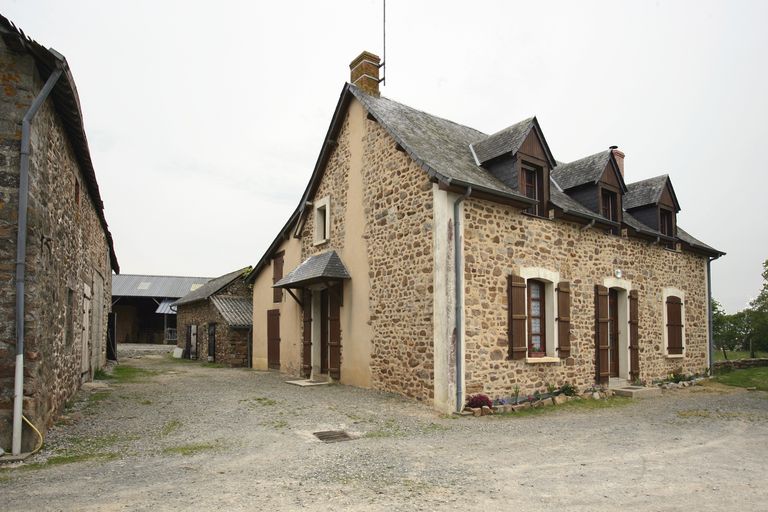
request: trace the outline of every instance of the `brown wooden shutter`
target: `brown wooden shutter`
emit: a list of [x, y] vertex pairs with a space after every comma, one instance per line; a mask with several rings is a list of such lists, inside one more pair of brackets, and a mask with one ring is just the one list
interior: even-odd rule
[[[284, 256], [281, 254], [273, 258], [272, 262], [273, 272], [273, 285], [279, 281], [283, 276]], [[283, 294], [282, 289], [278, 288], [273, 288], [273, 303], [282, 302]]]
[[341, 347], [340, 310], [340, 298], [338, 294], [342, 293], [342, 289], [339, 285], [338, 287], [329, 289], [329, 316], [328, 320], [329, 330], [329, 373], [331, 377], [336, 380], [340, 380]]
[[310, 290], [305, 289], [303, 292], [303, 297], [302, 301], [303, 307], [303, 328], [302, 351], [302, 376], [305, 378], [309, 378], [311, 374], [311, 361], [312, 339], [312, 294]]
[[682, 329], [683, 325], [682, 316], [682, 302], [680, 298], [675, 296], [671, 296], [666, 299], [667, 315], [667, 323], [668, 343], [667, 347], [669, 355], [678, 355], [683, 353], [682, 336]]
[[271, 369], [280, 369], [280, 310], [268, 310], [267, 313], [268, 319], [267, 317], [268, 367]]
[[638, 294], [637, 290], [631, 290], [629, 293], [629, 346], [630, 368], [630, 379], [634, 381], [640, 378], [639, 355], [639, 317]]
[[508, 347], [510, 359], [520, 360], [525, 358], [527, 350], [526, 327], [527, 315], [526, 284], [524, 278], [514, 275], [509, 275], [508, 280]]
[[569, 282], [563, 281], [558, 284], [557, 290], [558, 326], [558, 353], [560, 358], [566, 358], [570, 356], [571, 347], [570, 342], [570, 286]]
[[595, 336], [596, 346], [596, 379], [599, 384], [608, 384], [610, 372], [609, 365], [609, 321], [608, 300], [609, 292], [608, 288], [600, 285], [595, 285], [595, 310], [596, 332]]

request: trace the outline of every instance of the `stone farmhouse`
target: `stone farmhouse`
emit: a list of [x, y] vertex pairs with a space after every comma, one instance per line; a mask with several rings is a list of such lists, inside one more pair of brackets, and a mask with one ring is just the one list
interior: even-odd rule
[[253, 284], [253, 367], [393, 392], [424, 401], [445, 412], [460, 410], [469, 394], [482, 392], [492, 396], [510, 396], [517, 385], [524, 394], [568, 383], [584, 388], [663, 378], [672, 372], [703, 373], [710, 367], [709, 262], [723, 254], [696, 239], [677, 224], [680, 208], [669, 176], [631, 183], [625, 181], [624, 154], [615, 147], [570, 163], [557, 162], [535, 116], [489, 135], [379, 96], [379, 58], [365, 51], [351, 63], [351, 81], [343, 89], [311, 178], [299, 205], [248, 277]]
[[0, 446], [16, 454], [33, 446], [38, 439], [22, 420], [22, 415], [44, 433], [63, 405], [105, 362], [107, 319], [110, 309], [111, 275], [119, 270], [89, 150], [75, 82], [63, 56], [31, 40], [5, 18], [0, 16], [0, 230], [0, 306], [3, 321], [0, 325]]
[[183, 357], [193, 359], [200, 359], [223, 364], [230, 367], [249, 367], [251, 358], [251, 344], [250, 339], [253, 315], [250, 286], [244, 281], [251, 269], [246, 267], [211, 280], [201, 287], [189, 293], [173, 303], [177, 315], [179, 335], [177, 346], [183, 349]]

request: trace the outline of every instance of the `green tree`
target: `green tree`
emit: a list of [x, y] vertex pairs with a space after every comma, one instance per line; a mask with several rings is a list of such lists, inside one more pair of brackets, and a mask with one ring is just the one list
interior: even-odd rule
[[763, 280], [763, 284], [760, 292], [756, 298], [750, 302], [750, 306], [748, 316], [750, 327], [750, 351], [753, 358], [757, 349], [763, 351], [768, 350], [768, 259], [763, 262], [763, 270], [762, 274]]
[[728, 327], [729, 327], [729, 315], [727, 315], [722, 306], [715, 298], [711, 298], [712, 320], [712, 325], [714, 345], [717, 350], [721, 350], [725, 359], [728, 360], [727, 353], [728, 350], [734, 350], [735, 346], [734, 340], [729, 337]]

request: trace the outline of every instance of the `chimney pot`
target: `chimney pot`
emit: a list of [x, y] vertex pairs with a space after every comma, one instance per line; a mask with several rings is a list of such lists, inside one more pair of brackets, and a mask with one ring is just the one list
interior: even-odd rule
[[610, 146], [609, 150], [610, 149], [615, 159], [622, 177], [624, 177], [624, 162], [625, 154], [617, 148], [619, 146]]
[[379, 70], [381, 61], [380, 57], [370, 52], [364, 51], [350, 63], [350, 82], [365, 92], [374, 96], [379, 96]]

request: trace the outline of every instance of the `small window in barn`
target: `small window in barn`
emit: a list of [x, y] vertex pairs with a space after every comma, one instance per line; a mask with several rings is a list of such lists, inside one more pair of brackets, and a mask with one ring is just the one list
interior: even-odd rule
[[314, 244], [317, 245], [323, 244], [328, 241], [330, 236], [330, 197], [327, 196], [316, 202], [314, 219], [315, 217]]
[[74, 290], [70, 288], [67, 288], [67, 297], [65, 307], [65, 343], [69, 345], [73, 343], [73, 339], [74, 327], [73, 323], [74, 319], [73, 317], [74, 313], [73, 311], [74, 305]]
[[75, 178], [75, 183], [74, 192], [75, 202], [76, 206], [80, 206], [80, 185], [79, 181]]
[[685, 349], [685, 308], [684, 295], [682, 291], [672, 288], [668, 288], [663, 291], [664, 301], [663, 308], [664, 327], [663, 335], [666, 357], [684, 357]]
[[538, 203], [528, 208], [526, 212], [533, 215], [542, 216], [545, 214], [546, 208], [544, 201], [543, 168], [523, 163], [521, 168], [522, 174], [522, 191], [525, 196], [532, 199], [536, 199]]
[[[273, 285], [283, 278], [284, 256], [284, 252], [274, 256], [272, 261], [273, 273]], [[283, 290], [279, 288], [273, 288], [273, 302], [277, 303], [282, 302], [283, 296]]]

